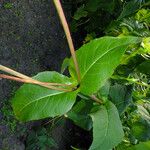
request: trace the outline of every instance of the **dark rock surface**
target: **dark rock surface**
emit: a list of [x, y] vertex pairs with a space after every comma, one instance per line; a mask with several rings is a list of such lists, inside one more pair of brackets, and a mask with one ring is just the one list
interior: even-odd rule
[[[48, 70], [55, 70], [59, 71], [63, 60], [69, 53], [67, 44], [64, 33], [59, 21], [56, 11], [52, 2], [52, 0], [1, 0], [0, 3], [0, 64], [7, 66], [27, 75], [31, 76], [36, 74], [41, 71]], [[17, 137], [17, 133], [12, 133], [7, 125], [9, 120], [6, 116], [3, 116], [4, 112], [2, 109], [3, 105], [8, 102], [13, 94], [20, 84], [10, 81], [0, 80], [0, 109], [1, 107], [0, 116], [0, 150], [24, 150], [25, 146], [23, 142]], [[21, 126], [26, 126], [24, 125], [18, 125]]]

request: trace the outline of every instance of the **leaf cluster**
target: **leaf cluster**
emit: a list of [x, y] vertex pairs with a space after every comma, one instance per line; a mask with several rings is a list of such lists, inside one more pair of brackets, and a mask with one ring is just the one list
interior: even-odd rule
[[[114, 148], [118, 150], [125, 149], [141, 149], [138, 147], [142, 147], [148, 150], [149, 142], [144, 142], [150, 140], [150, 102], [149, 104], [150, 89], [149, 80], [150, 76], [149, 72], [150, 68], [149, 57], [150, 48], [149, 15], [150, 12], [148, 8], [149, 2], [145, 1], [139, 1], [135, 0], [129, 1], [122, 1], [116, 0], [107, 2], [103, 0], [86, 0], [88, 1], [79, 0], [76, 5], [78, 8], [74, 15], [74, 19], [76, 23], [76, 30], [78, 30], [80, 23], [88, 33], [88, 37], [82, 46], [76, 51], [76, 55], [79, 68], [80, 80], [78, 78], [79, 75], [77, 71], [72, 57], [65, 59], [62, 68], [62, 73], [68, 66], [69, 75], [67, 76], [54, 71], [50, 71], [42, 72], [33, 77], [32, 80], [42, 84], [46, 82], [46, 85], [51, 84], [55, 85], [53, 89], [34, 84], [25, 84], [18, 89], [12, 101], [13, 110], [16, 116], [19, 120], [24, 122], [34, 120], [42, 119], [50, 117], [62, 116], [62, 115], [73, 120], [75, 124], [88, 131], [92, 130], [93, 136], [93, 141], [89, 149], [92, 150], [109, 150]], [[101, 38], [90, 37], [91, 34], [98, 37], [101, 33]], [[44, 141], [45, 144], [45, 139], [42, 138], [38, 139]], [[133, 146], [133, 145], [140, 143], [139, 145]], [[118, 8], [118, 13], [115, 12]]]

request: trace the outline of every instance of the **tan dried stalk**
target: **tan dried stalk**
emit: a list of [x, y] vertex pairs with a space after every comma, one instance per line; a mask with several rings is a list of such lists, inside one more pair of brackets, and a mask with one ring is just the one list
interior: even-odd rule
[[80, 78], [80, 72], [76, 56], [75, 51], [75, 50], [72, 39], [68, 24], [66, 18], [64, 14], [64, 12], [61, 5], [60, 0], [53, 0], [59, 16], [64, 30], [65, 32], [68, 43], [70, 50], [72, 56], [76, 71], [78, 79], [78, 81], [79, 83], [81, 79]]
[[[10, 76], [1, 74], [0, 77], [1, 78], [9, 79], [10, 80], [14, 80], [20, 82], [35, 84], [45, 87], [48, 87], [46, 88], [62, 91], [71, 91], [71, 90], [60, 88], [54, 86], [72, 86], [70, 85], [58, 83], [53, 83], [41, 82], [37, 80], [33, 79], [32, 78], [20, 73], [13, 70], [9, 68], [2, 65], [0, 65], [0, 71], [2, 71], [8, 73], [12, 75], [14, 75], [14, 76]], [[17, 77], [14, 77], [15, 75]]]

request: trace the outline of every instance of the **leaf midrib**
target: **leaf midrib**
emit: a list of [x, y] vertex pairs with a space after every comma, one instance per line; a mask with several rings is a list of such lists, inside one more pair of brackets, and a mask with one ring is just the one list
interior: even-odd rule
[[118, 48], [124, 46], [128, 44], [122, 44], [124, 45], [117, 46], [113, 48], [112, 48], [108, 51], [106, 52], [95, 60], [88, 68], [83, 75], [81, 79], [81, 81], [82, 81], [87, 73], [96, 62], [103, 57], [109, 52], [114, 49], [118, 47]]
[[[107, 117], [107, 127], [105, 128], [106, 130], [102, 140], [101, 139], [100, 146], [103, 142], [104, 144], [104, 140], [106, 139], [106, 136], [108, 132], [109, 121], [108, 117], [109, 119], [108, 113], [108, 109], [107, 111], [106, 106], [102, 106], [105, 108], [102, 108], [106, 111]], [[93, 150], [92, 148], [91, 150]]]
[[105, 132], [104, 137], [101, 143], [104, 143], [104, 139], [105, 140], [108, 133], [109, 123], [109, 116], [108, 111], [106, 107], [107, 106], [104, 107], [107, 113], [107, 127]]
[[56, 96], [60, 94], [66, 93], [64, 92], [58, 92], [60, 93], [56, 93], [44, 96], [37, 99], [33, 101], [28, 103], [19, 111], [20, 113], [28, 106], [37, 101], [39, 101], [47, 97]]

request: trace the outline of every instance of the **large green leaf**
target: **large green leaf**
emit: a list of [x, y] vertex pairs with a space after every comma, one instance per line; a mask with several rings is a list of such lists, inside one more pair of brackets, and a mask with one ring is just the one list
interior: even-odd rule
[[74, 19], [77, 20], [81, 19], [82, 17], [86, 17], [88, 14], [89, 13], [85, 10], [85, 6], [83, 4], [82, 6], [78, 8], [74, 15]]
[[[29, 84], [25, 84], [17, 91], [12, 101], [14, 111], [17, 118], [22, 121], [36, 120], [48, 117], [53, 117], [55, 116], [62, 115], [69, 111], [75, 102], [77, 91], [69, 92], [65, 92], [61, 91], [53, 90], [36, 85]], [[35, 76], [34, 79], [45, 82], [55, 82], [60, 83], [71, 84], [71, 80], [67, 77], [56, 72], [42, 72]]]
[[[120, 59], [125, 51], [128, 47], [131, 44], [140, 42], [140, 39], [135, 37], [101, 37], [103, 38], [96, 39], [87, 44], [84, 45], [76, 52], [80, 70], [81, 78], [80, 89], [82, 93], [87, 94], [91, 94], [97, 91], [100, 87], [104, 85], [105, 81], [113, 74], [115, 68], [119, 65]], [[77, 79], [77, 75], [76, 75], [73, 63], [71, 58], [70, 69], [70, 74], [76, 79]]]
[[93, 142], [90, 148], [90, 150], [109, 150], [116, 146], [118, 144], [122, 141], [124, 135], [120, 119], [118, 113], [117, 109], [113, 103], [109, 102], [104, 106], [99, 106], [99, 110], [92, 114], [91, 115], [93, 122]]

